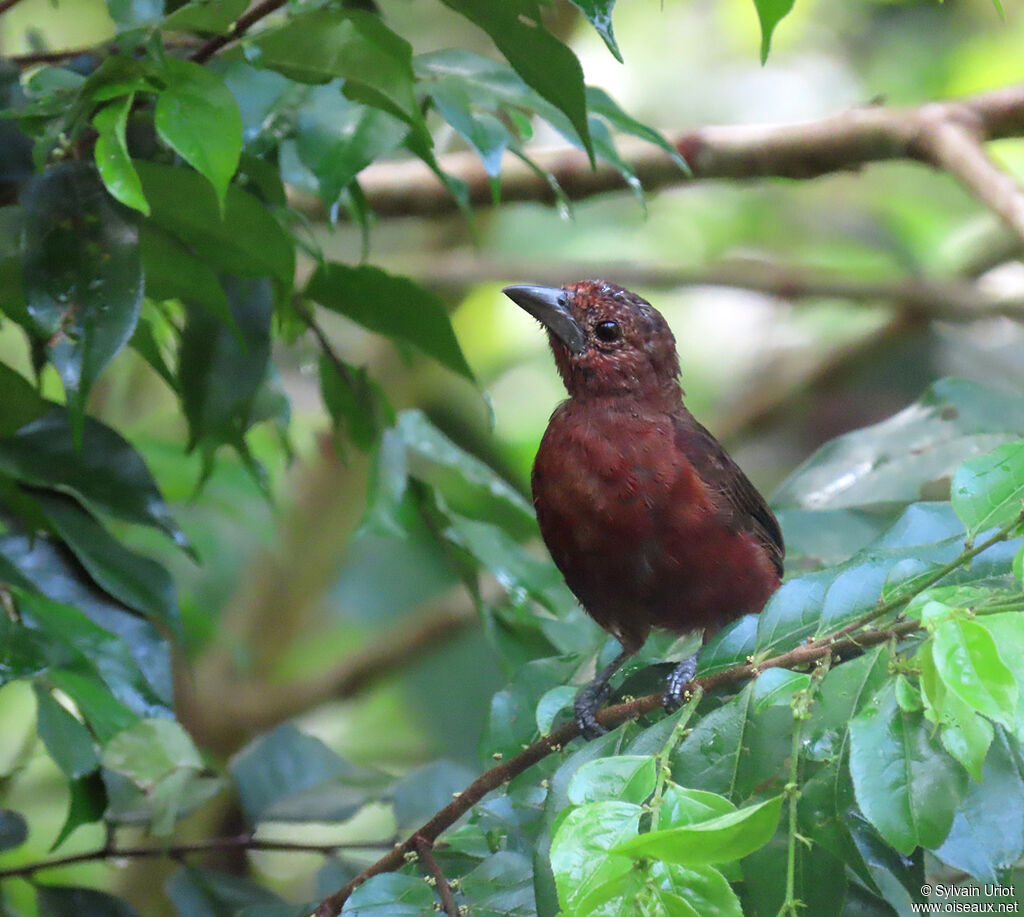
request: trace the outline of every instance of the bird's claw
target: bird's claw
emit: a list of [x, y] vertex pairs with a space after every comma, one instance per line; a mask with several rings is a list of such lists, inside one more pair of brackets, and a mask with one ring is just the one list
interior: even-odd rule
[[601, 686], [601, 690], [594, 692], [590, 686], [586, 686], [577, 696], [574, 705], [574, 718], [581, 735], [588, 742], [607, 733], [607, 729], [599, 723], [596, 717], [596, 713], [607, 693], [606, 686]]
[[697, 653], [680, 662], [669, 675], [666, 682], [666, 690], [663, 696], [663, 705], [669, 713], [673, 712], [681, 706], [686, 687], [694, 678], [697, 668]]

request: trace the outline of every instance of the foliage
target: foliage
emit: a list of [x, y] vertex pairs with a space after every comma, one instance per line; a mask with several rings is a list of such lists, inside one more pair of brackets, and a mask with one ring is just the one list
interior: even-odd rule
[[[285, 185], [307, 187], [365, 229], [373, 218], [358, 176], [369, 165], [400, 150], [425, 162], [469, 213], [465, 185], [440, 167], [433, 140], [445, 124], [480, 156], [498, 202], [501, 155], [508, 150], [538, 170], [524, 147], [540, 121], [642, 190], [611, 136], [627, 132], [678, 156], [658, 133], [630, 117], [600, 88], [586, 86], [575, 54], [545, 27], [537, 1], [446, 0], [446, 5], [489, 35], [508, 63], [457, 48], [414, 55], [411, 44], [364, 4], [295, 2], [214, 55], [247, 3], [110, 3], [118, 31], [112, 45], [0, 80], [6, 111], [1, 183], [17, 185], [17, 200], [0, 209], [0, 313], [27, 341], [28, 364], [0, 366], [0, 684], [31, 683], [37, 735], [62, 776], [69, 802], [53, 851], [82, 826], [139, 827], [169, 845], [182, 820], [228, 789], [253, 836], [268, 825], [309, 827], [386, 811], [398, 831], [415, 830], [474, 777], [465, 766], [442, 761], [399, 777], [353, 763], [292, 723], [276, 724], [223, 761], [191, 737], [175, 704], [171, 652], [203, 642], [202, 626], [181, 612], [171, 572], [181, 555], [203, 560], [177, 521], [139, 444], [117, 430], [95, 406], [113, 362], [138, 358], [172, 391], [189, 451], [200, 457], [191, 485], [208, 483], [227, 447], [268, 491], [258, 438], [271, 430], [288, 450], [289, 409], [274, 372], [273, 352], [333, 312], [474, 381], [442, 300], [406, 277], [325, 257], [289, 203]], [[833, 440], [788, 479], [777, 496], [795, 572], [758, 618], [744, 618], [717, 635], [701, 655], [702, 676], [755, 663], [755, 680], [721, 686], [670, 717], [657, 712], [587, 745], [560, 750], [483, 801], [439, 843], [436, 855], [460, 902], [479, 915], [631, 914], [769, 916], [803, 903], [811, 915], [903, 913], [929, 877], [948, 867], [988, 883], [1005, 882], [1024, 853], [1024, 633], [1020, 517], [1024, 477], [1024, 399], [974, 383], [945, 378], [892, 420]], [[316, 367], [339, 447], [365, 452], [374, 470], [361, 535], [414, 541], [425, 529], [472, 596], [509, 684], [494, 695], [480, 750], [488, 766], [513, 755], [566, 720], [575, 684], [616, 650], [577, 606], [552, 565], [523, 546], [537, 532], [529, 502], [486, 463], [447, 437], [419, 410], [395, 411], [375, 379], [325, 346]], [[164, 889], [180, 915], [300, 915], [356, 873], [375, 845], [351, 862], [327, 840], [316, 892], [285, 898], [269, 878], [180, 865]], [[136, 914], [123, 898], [21, 867], [31, 818], [14, 808], [0, 808], [0, 869], [31, 879], [38, 914]], [[369, 879], [350, 896], [343, 913], [381, 917], [433, 913], [436, 895], [413, 864]], [[809, 669], [763, 663], [842, 628], [891, 628], [883, 642]], [[611, 2], [575, 2], [616, 57]], [[766, 56], [773, 30], [793, 3], [756, 1]], [[191, 59], [170, 50], [169, 35], [191, 36]], [[647, 648], [644, 661], [672, 657], [664, 645]], [[489, 575], [502, 586], [496, 599], [480, 586]], [[948, 482], [950, 499], [925, 501]], [[295, 285], [299, 258], [313, 263]]]

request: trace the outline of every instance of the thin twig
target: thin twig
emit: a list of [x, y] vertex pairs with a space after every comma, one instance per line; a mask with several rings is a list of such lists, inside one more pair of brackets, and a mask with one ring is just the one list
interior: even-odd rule
[[[23, 68], [40, 64], [54, 64], [73, 59], [82, 55], [91, 54], [109, 56], [117, 54], [122, 52], [122, 48], [116, 44], [101, 46], [86, 46], [47, 51], [30, 52], [22, 54], [12, 55], [3, 59], [18, 67]], [[191, 50], [200, 46], [196, 40], [165, 40], [163, 47], [165, 51], [182, 50]], [[145, 46], [139, 45], [131, 49], [130, 53], [137, 53], [143, 50]]]
[[262, 0], [240, 17], [226, 34], [213, 37], [191, 55], [191, 60], [197, 63], [205, 63], [225, 46], [241, 37], [255, 24], [286, 4], [287, 0]]
[[317, 321], [311, 308], [305, 303], [297, 299], [293, 303], [293, 308], [314, 335], [323, 354], [333, 366], [339, 377], [350, 388], [355, 387], [356, 383], [348, 366], [337, 354], [322, 327]]
[[[569, 722], [542, 738], [519, 754], [482, 774], [408, 838], [337, 891], [323, 900], [314, 912], [314, 917], [337, 917], [352, 891], [372, 876], [395, 870], [403, 865], [406, 853], [415, 852], [418, 837], [432, 843], [486, 795], [514, 778], [580, 735], [576, 722]], [[921, 629], [923, 625], [914, 619], [853, 634], [848, 626], [767, 659], [747, 662], [694, 680], [694, 686], [706, 692], [719, 687], [751, 680], [770, 667], [795, 668], [811, 665], [823, 659], [857, 653], [876, 645], [900, 639]], [[605, 727], [612, 728], [645, 715], [663, 706], [663, 694], [657, 693], [597, 711], [597, 719]], [[1009, 532], [1021, 522], [1019, 518], [982, 544], [965, 550], [952, 565], [943, 566], [944, 576], [994, 544], [1009, 537]], [[920, 585], [922, 590], [938, 581], [930, 578]], [[907, 604], [913, 596], [907, 595], [898, 599], [900, 604]], [[880, 606], [870, 613], [874, 617], [885, 613]]]
[[414, 840], [416, 853], [429, 877], [433, 879], [441, 901], [442, 908], [447, 917], [458, 917], [458, 908], [455, 902], [450, 884], [432, 852], [433, 843], [422, 837], [416, 836]]
[[39, 872], [86, 862], [111, 859], [131, 859], [176, 858], [193, 854], [231, 850], [267, 851], [328, 854], [341, 849], [376, 849], [393, 847], [393, 841], [382, 841], [359, 843], [324, 843], [320, 844], [270, 840], [241, 835], [232, 837], [217, 838], [159, 846], [140, 846], [118, 847], [112, 842], [93, 850], [43, 861], [29, 863], [19, 866], [0, 869], [0, 880], [12, 878], [28, 878]]

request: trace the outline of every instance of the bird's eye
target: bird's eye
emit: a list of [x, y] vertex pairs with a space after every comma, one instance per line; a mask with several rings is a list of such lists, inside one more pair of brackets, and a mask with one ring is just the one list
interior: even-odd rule
[[601, 341], [607, 343], [618, 341], [622, 337], [621, 329], [618, 323], [614, 321], [605, 321], [597, 324], [594, 328], [594, 332], [597, 338]]

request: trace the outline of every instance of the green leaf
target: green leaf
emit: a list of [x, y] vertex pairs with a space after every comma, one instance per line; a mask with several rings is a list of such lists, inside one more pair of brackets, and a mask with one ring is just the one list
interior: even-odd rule
[[434, 912], [434, 892], [420, 877], [395, 873], [373, 876], [355, 890], [345, 904], [345, 917], [423, 917]]
[[233, 322], [230, 328], [205, 308], [186, 306], [187, 321], [182, 335], [179, 363], [179, 380], [184, 411], [188, 420], [192, 446], [203, 441], [236, 443], [241, 432], [249, 428], [254, 399], [268, 372], [273, 305], [271, 285], [268, 280], [246, 280], [226, 276], [223, 282]]
[[381, 156], [399, 147], [409, 131], [409, 126], [381, 109], [357, 103], [345, 98], [335, 82], [312, 90], [298, 114], [296, 149], [301, 160], [317, 177], [321, 197], [327, 207], [331, 207], [361, 171]]
[[121, 704], [142, 716], [169, 715], [172, 691], [168, 643], [150, 622], [134, 613], [102, 592], [63, 546], [58, 548], [51, 539], [40, 535], [30, 539], [23, 537], [0, 538], [0, 554], [32, 585], [18, 590], [8, 573], [3, 574], [12, 588], [25, 625], [4, 636], [8, 643], [14, 635], [36, 635], [35, 649], [43, 651], [41, 669], [69, 667], [95, 680], [102, 678], [107, 690]]
[[28, 838], [28, 826], [23, 816], [14, 810], [8, 809], [0, 809], [0, 852], [16, 848], [22, 844]]
[[107, 794], [100, 774], [97, 772], [83, 777], [70, 780], [68, 786], [70, 796], [67, 814], [63, 825], [50, 850], [56, 850], [80, 825], [96, 823], [104, 816], [107, 806]]
[[948, 689], [980, 713], [1009, 727], [1013, 722], [1018, 700], [1018, 689], [1013, 674], [1000, 657], [995, 640], [982, 623], [957, 617], [946, 620], [936, 628], [934, 636], [933, 656], [937, 671]]
[[[661, 894], [674, 893], [699, 917], [743, 917], [743, 912], [738, 898], [727, 879], [716, 869], [710, 866], [684, 866], [677, 864], [656, 862], [651, 864], [650, 877], [656, 883]], [[667, 914], [676, 913], [668, 909]]]
[[75, 429], [80, 430], [89, 391], [103, 369], [131, 338], [141, 310], [143, 281], [137, 230], [116, 211], [94, 171], [82, 163], [66, 162], [53, 167], [32, 183], [24, 195], [26, 218], [22, 262], [27, 307], [37, 336], [45, 343], [47, 357], [58, 370], [66, 391]]
[[474, 382], [473, 375], [452, 329], [445, 305], [439, 297], [407, 278], [391, 275], [378, 268], [367, 266], [352, 267], [338, 263], [329, 263], [319, 266], [307, 285], [305, 295], [327, 308], [344, 315], [370, 330], [411, 344], [453, 371]]
[[147, 719], [138, 722], [114, 736], [104, 747], [102, 758], [103, 766], [124, 775], [143, 788], [150, 788], [175, 771], [183, 769], [198, 771], [203, 767], [203, 762], [190, 736], [176, 721], [168, 719]]
[[0, 363], [0, 389], [4, 394], [3, 412], [0, 418], [0, 437], [9, 436], [23, 426], [37, 419], [47, 411], [48, 404], [22, 375], [5, 364]]
[[244, 276], [255, 277], [269, 275], [288, 286], [293, 282], [295, 258], [294, 246], [289, 236], [261, 201], [235, 185], [228, 186], [222, 215], [216, 195], [206, 179], [191, 170], [138, 161], [136, 166], [156, 224], [169, 232], [191, 252], [217, 269]]
[[1020, 517], [1024, 509], [1024, 440], [1019, 440], [998, 447], [988, 454], [966, 460], [955, 472], [951, 490], [951, 503], [972, 537], [991, 528], [1005, 525]]
[[565, 909], [574, 908], [596, 889], [621, 877], [632, 869], [632, 862], [628, 857], [612, 852], [624, 841], [636, 835], [642, 810], [640, 806], [623, 802], [605, 801], [593, 803], [571, 810], [559, 825], [552, 841], [550, 859], [560, 902]]
[[575, 805], [611, 800], [641, 804], [654, 792], [656, 777], [656, 764], [654, 756], [620, 755], [584, 763], [573, 776], [568, 789], [569, 800]]
[[52, 694], [38, 683], [34, 685], [37, 704], [37, 725], [38, 733], [48, 752], [68, 778], [75, 779], [88, 775], [98, 768], [99, 760], [91, 734], [83, 724], [53, 698]]
[[850, 724], [850, 768], [858, 804], [867, 818], [890, 844], [906, 856], [917, 847], [935, 848], [941, 844], [949, 831], [957, 806], [966, 786], [966, 774], [956, 762], [942, 751], [919, 712], [905, 713], [896, 704], [894, 684], [890, 680], [873, 700]]
[[138, 717], [112, 695], [108, 687], [97, 678], [65, 670], [54, 670], [49, 676], [54, 687], [58, 688], [71, 698], [101, 744], [106, 743], [117, 734], [137, 722]]
[[382, 791], [381, 777], [375, 772], [356, 767], [338, 756], [319, 740], [298, 731], [293, 725], [282, 725], [255, 740], [232, 758], [229, 767], [247, 817], [252, 821], [342, 821], [351, 816], [370, 798], [379, 796]]
[[166, 85], [157, 98], [154, 116], [156, 130], [163, 141], [211, 182], [222, 210], [228, 185], [238, 166], [242, 145], [242, 122], [237, 103], [221, 78], [199, 64], [167, 55], [159, 75]]
[[126, 135], [127, 120], [134, 101], [134, 94], [130, 94], [100, 109], [93, 119], [93, 125], [98, 134], [94, 149], [94, 157], [98, 171], [107, 189], [113, 197], [125, 205], [148, 215], [151, 211], [142, 191], [141, 182], [129, 156]]
[[893, 502], [908, 503], [922, 498], [924, 492], [932, 500], [963, 460], [1019, 437], [1024, 425], [1024, 397], [964, 380], [949, 378], [934, 383], [915, 403], [882, 423], [837, 437], [819, 449], [784, 482], [776, 493], [772, 504], [783, 508], [800, 507], [811, 509], [842, 508]]
[[741, 858], [765, 845], [776, 830], [784, 797], [780, 795], [755, 805], [720, 815], [706, 821], [647, 833], [613, 847], [614, 852], [638, 858], [650, 858], [686, 866], [695, 866], [726, 862]]
[[776, 26], [791, 10], [794, 4], [794, 0], [754, 0], [755, 5], [761, 26], [762, 37], [760, 55], [762, 64], [766, 63], [769, 52], [772, 35]]
[[414, 92], [411, 45], [385, 26], [379, 17], [361, 10], [321, 9], [297, 14], [281, 27], [263, 32], [252, 41], [257, 53], [253, 60], [261, 66], [270, 68], [302, 82], [322, 83], [337, 78], [345, 79], [345, 94], [397, 115], [416, 127], [423, 124]]
[[608, 49], [619, 62], [623, 62], [622, 56], [615, 40], [612, 28], [612, 11], [615, 0], [571, 0], [572, 4], [583, 13], [604, 41]]
[[543, 27], [538, 0], [511, 0], [501, 3], [493, 3], [488, 0], [443, 0], [446, 5], [458, 12], [487, 32], [497, 47], [525, 82], [569, 119], [585, 150], [594, 158], [587, 119], [582, 68], [573, 52]]
[[998, 883], [1009, 865], [1018, 861], [1024, 852], [1024, 783], [1015, 744], [1000, 730], [985, 764], [981, 779], [970, 784], [945, 842], [935, 852], [936, 856], [955, 869], [962, 870], [984, 882]]
[[132, 552], [112, 537], [98, 521], [71, 499], [60, 495], [38, 493], [37, 499], [47, 519], [61, 539], [65, 541], [96, 583], [113, 597], [169, 627], [172, 633], [180, 637], [181, 625], [173, 581], [165, 569], [155, 561]]
[[335, 425], [344, 425], [349, 437], [358, 448], [368, 451], [379, 438], [384, 423], [393, 423], [394, 419], [382, 390], [370, 377], [365, 368], [342, 363], [340, 367], [323, 353], [318, 362], [321, 395], [325, 406]]
[[699, 790], [688, 789], [670, 781], [665, 788], [659, 818], [659, 827], [664, 828], [673, 828], [706, 821], [728, 813], [737, 811], [737, 807], [731, 801], [717, 794]]
[[191, 31], [205, 33], [223, 34], [229, 31], [232, 26], [245, 11], [249, 4], [248, 0], [218, 0], [214, 2], [207, 0], [192, 0], [179, 7], [163, 20], [162, 29], [166, 31]]
[[524, 917], [536, 911], [536, 904], [533, 886], [533, 870], [529, 861], [523, 854], [511, 851], [500, 851], [488, 857], [470, 873], [462, 878], [460, 885], [463, 894], [472, 904], [472, 912], [475, 917]]
[[798, 673], [779, 668], [769, 668], [762, 672], [757, 678], [754, 684], [754, 697], [755, 711], [759, 711], [767, 707], [781, 705], [789, 705], [794, 694], [806, 688], [810, 682], [810, 676], [805, 673]]
[[36, 890], [39, 913], [52, 917], [139, 917], [138, 912], [128, 902], [103, 892], [88, 888], [61, 886], [37, 885]]
[[[674, 145], [659, 132], [637, 120], [624, 111], [607, 92], [599, 88], [589, 86], [585, 88], [588, 111], [603, 117], [618, 131], [636, 136], [659, 147], [676, 163], [685, 175], [691, 175], [689, 166]], [[603, 0], [596, 0], [599, 4]]]
[[769, 707], [759, 712], [753, 709], [753, 685], [748, 685], [741, 692], [697, 722], [671, 758], [672, 774], [684, 775], [688, 786], [722, 795], [735, 800], [747, 798], [756, 791], [763, 792], [777, 784], [780, 788], [783, 782], [779, 776], [791, 750], [792, 713], [787, 707]]
[[165, 891], [180, 917], [242, 917], [248, 908], [256, 909], [261, 906], [280, 906], [284, 904], [281, 898], [269, 890], [249, 880], [229, 874], [184, 865], [169, 877], [165, 885]]
[[67, 410], [54, 405], [46, 415], [24, 426], [13, 436], [0, 440], [0, 469], [25, 484], [55, 489], [70, 494], [94, 511], [106, 513], [129, 522], [154, 527], [166, 533], [183, 549], [191, 550], [187, 538], [175, 521], [143, 459], [130, 444], [111, 428], [91, 418], [86, 418], [79, 445], [74, 442]]

